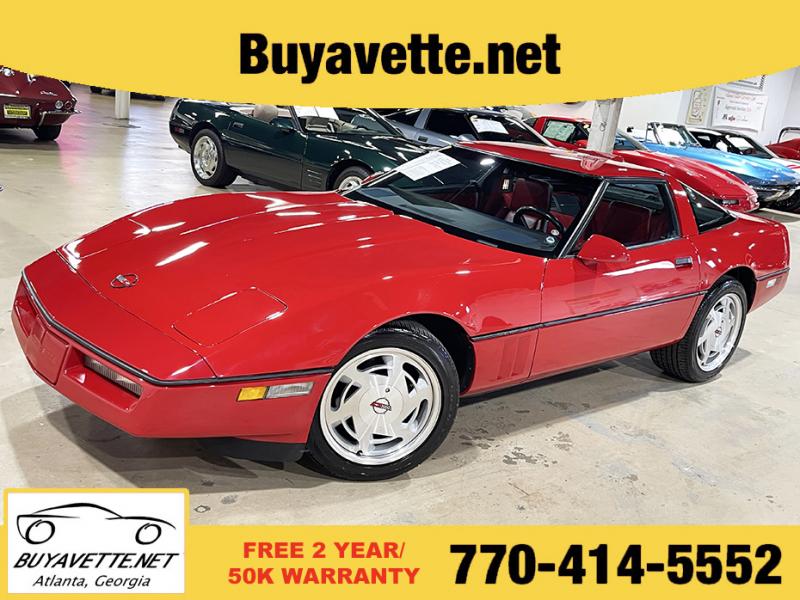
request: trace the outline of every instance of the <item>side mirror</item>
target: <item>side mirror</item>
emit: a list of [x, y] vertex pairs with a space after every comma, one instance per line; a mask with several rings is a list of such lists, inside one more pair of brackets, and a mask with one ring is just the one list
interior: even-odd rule
[[575, 141], [575, 145], [576, 147], [582, 149], [586, 149], [588, 146], [588, 140], [583, 139]]
[[584, 262], [603, 263], [623, 263], [630, 261], [630, 255], [625, 247], [617, 241], [602, 235], [597, 234], [593, 234], [583, 245], [577, 254], [577, 258]]

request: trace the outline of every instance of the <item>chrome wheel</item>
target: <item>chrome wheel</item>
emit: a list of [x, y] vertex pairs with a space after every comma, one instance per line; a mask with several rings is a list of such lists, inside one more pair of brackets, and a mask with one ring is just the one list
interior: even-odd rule
[[357, 187], [361, 185], [362, 181], [361, 177], [355, 175], [351, 175], [343, 179], [339, 185], [338, 190], [341, 191], [348, 191]]
[[330, 448], [340, 456], [352, 462], [365, 465], [384, 465], [401, 459], [412, 453], [426, 441], [436, 426], [442, 407], [442, 388], [434, 370], [422, 356], [401, 348], [380, 348], [359, 354], [336, 371], [326, 387], [319, 413], [321, 430]]
[[707, 315], [697, 343], [697, 361], [700, 369], [707, 372], [716, 370], [728, 357], [736, 344], [743, 321], [743, 302], [737, 294], [729, 293], [719, 298]]
[[195, 171], [204, 179], [209, 179], [214, 176], [218, 165], [219, 157], [216, 145], [208, 136], [202, 136], [194, 145], [192, 158]]

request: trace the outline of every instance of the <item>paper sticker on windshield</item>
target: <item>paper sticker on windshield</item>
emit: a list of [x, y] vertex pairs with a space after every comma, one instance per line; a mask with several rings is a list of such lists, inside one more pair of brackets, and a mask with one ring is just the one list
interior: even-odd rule
[[309, 116], [316, 116], [334, 119], [338, 119], [338, 116], [334, 109], [330, 107], [300, 106], [296, 106], [294, 107], [298, 117]]
[[501, 122], [496, 120], [477, 117], [472, 117], [472, 122], [476, 130], [481, 133], [484, 132], [492, 132], [504, 134], [509, 132]]
[[444, 170], [453, 166], [462, 164], [459, 161], [438, 151], [434, 151], [414, 159], [401, 165], [396, 168], [397, 171], [416, 181]]

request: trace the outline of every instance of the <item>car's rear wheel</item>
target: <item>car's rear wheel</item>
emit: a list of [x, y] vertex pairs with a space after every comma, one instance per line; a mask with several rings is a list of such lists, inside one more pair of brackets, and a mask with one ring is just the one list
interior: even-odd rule
[[725, 276], [709, 292], [701, 304], [685, 336], [675, 344], [651, 351], [651, 356], [656, 365], [668, 374], [680, 379], [691, 382], [701, 382], [712, 378], [720, 372], [731, 358], [739, 342], [744, 326], [748, 304], [745, 290], [738, 280]]
[[336, 177], [333, 188], [334, 190], [347, 191], [359, 186], [363, 180], [371, 174], [366, 168], [358, 166], [353, 166], [345, 169]]
[[201, 184], [212, 187], [223, 188], [231, 184], [237, 178], [237, 173], [227, 165], [221, 141], [218, 135], [210, 129], [204, 129], [198, 133], [192, 141], [191, 152], [191, 163], [193, 172], [196, 178]]
[[451, 428], [458, 405], [458, 376], [453, 360], [443, 345], [429, 330], [412, 321], [398, 321], [371, 334], [354, 347], [336, 369], [326, 387], [311, 429], [308, 449], [313, 460], [327, 472], [339, 478], [364, 481], [390, 478], [412, 469], [431, 455], [440, 445]]
[[37, 138], [41, 141], [53, 141], [60, 135], [62, 127], [61, 125], [44, 125], [42, 126], [34, 127], [33, 130]]

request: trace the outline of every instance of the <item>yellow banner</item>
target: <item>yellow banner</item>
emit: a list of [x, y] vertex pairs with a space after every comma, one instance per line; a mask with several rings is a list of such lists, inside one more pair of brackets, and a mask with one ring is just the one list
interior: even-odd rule
[[97, 86], [168, 95], [231, 101], [328, 105], [385, 106], [421, 106], [546, 103], [649, 94], [729, 81], [797, 66], [800, 60], [795, 28], [800, 16], [800, 3], [792, 0], [769, 3], [717, 3], [680, 0], [659, 5], [638, 0], [622, 0], [607, 4], [583, 1], [542, 3], [512, 0], [497, 4], [409, 0], [399, 3], [309, 1], [300, 3], [261, 2], [227, 3], [215, 1], [169, 2], [142, 0], [126, 6], [112, 19], [109, 2], [78, 1], [4, 24], [0, 42], [0, 56], [6, 66]]
[[[379, 596], [387, 599], [417, 597], [454, 597], [480, 600], [499, 592], [506, 598], [675, 599], [797, 598], [800, 594], [800, 526], [385, 526], [189, 526], [186, 538], [186, 598], [324, 598], [332, 600]], [[148, 588], [137, 584], [130, 592], [144, 592]], [[103, 571], [86, 571], [90, 579]], [[1, 560], [7, 565], [6, 547]], [[31, 598], [51, 596], [33, 594]]]

